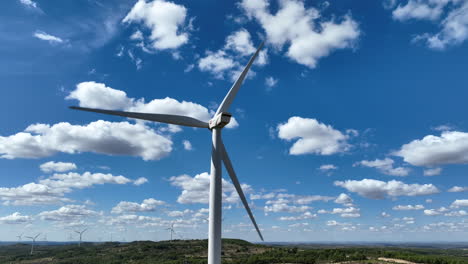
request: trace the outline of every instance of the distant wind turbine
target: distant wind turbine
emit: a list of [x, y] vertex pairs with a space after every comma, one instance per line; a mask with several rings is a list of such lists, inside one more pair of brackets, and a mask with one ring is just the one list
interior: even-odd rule
[[210, 184], [209, 205], [209, 213], [208, 264], [221, 264], [221, 227], [222, 223], [221, 219], [222, 215], [222, 163], [223, 161], [240, 198], [250, 218], [262, 241], [263, 237], [248, 204], [225, 147], [222, 141], [221, 134], [222, 129], [230, 122], [232, 115], [227, 112], [243, 82], [251, 66], [261, 50], [263, 43], [261, 44], [227, 94], [217, 110], [214, 116], [208, 123], [188, 116], [184, 116], [168, 114], [139, 113], [88, 108], [82, 107], [69, 107], [73, 109], [106, 114], [157, 122], [193, 127], [204, 128], [211, 130], [212, 134], [212, 145], [211, 168]]
[[170, 240], [172, 243], [173, 235], [175, 233], [174, 228], [174, 223], [172, 223], [170, 227], [165, 230], [170, 230]]
[[21, 234], [17, 236], [15, 237], [17, 237], [19, 242], [23, 241], [22, 240], [22, 237], [24, 233]]
[[75, 231], [78, 235], [79, 233], [79, 244], [78, 244], [80, 248], [81, 246], [82, 238], [82, 234], [86, 231], [88, 230], [86, 229], [85, 229], [81, 231]]
[[37, 235], [33, 237], [29, 236], [26, 236], [26, 238], [28, 238], [32, 240], [30, 255], [32, 255], [34, 251], [34, 245], [37, 238], [42, 233], [38, 233]]

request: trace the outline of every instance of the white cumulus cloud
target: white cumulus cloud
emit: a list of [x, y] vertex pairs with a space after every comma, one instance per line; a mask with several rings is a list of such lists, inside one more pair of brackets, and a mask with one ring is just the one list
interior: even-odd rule
[[468, 163], [468, 133], [455, 131], [445, 131], [439, 136], [429, 135], [419, 140], [414, 140], [409, 143], [403, 145], [400, 150], [399, 150], [393, 154], [401, 157], [407, 162], [416, 166], [434, 166], [448, 164], [463, 164]]
[[423, 205], [398, 205], [391, 208], [394, 210], [404, 210], [408, 211], [409, 210], [421, 210], [425, 208]]
[[52, 125], [44, 124], [37, 124], [27, 127], [25, 131], [6, 137], [0, 136], [0, 158], [12, 159], [17, 158], [38, 158], [51, 156], [58, 152], [73, 154], [83, 152], [90, 152], [113, 155], [121, 155], [138, 156], [146, 160], [158, 160], [168, 155], [172, 150], [172, 141], [164, 136], [158, 134], [152, 129], [140, 123], [135, 124], [131, 124], [127, 122], [109, 122], [100, 120], [81, 126], [63, 122]]
[[31, 222], [33, 219], [33, 217], [25, 215], [20, 214], [22, 213], [17, 212], [13, 213], [13, 214], [2, 217], [0, 217], [0, 223], [7, 224], [23, 224]]
[[468, 1], [452, 0], [409, 0], [407, 3], [398, 5], [392, 12], [393, 18], [400, 21], [417, 20], [427, 20], [438, 26], [439, 30], [435, 33], [423, 33], [416, 36], [412, 41], [424, 41], [430, 49], [443, 50], [450, 46], [459, 45], [468, 39]]
[[111, 184], [120, 184], [120, 185], [129, 183], [131, 180], [123, 176], [115, 176], [111, 174], [94, 173], [86, 172], [82, 174], [71, 172], [64, 174], [55, 174], [48, 178], [40, 180], [38, 183], [33, 182], [15, 187], [0, 187], [0, 200], [4, 201], [4, 205], [25, 205], [48, 204], [52, 204], [72, 201], [64, 196], [65, 194], [73, 191], [73, 189], [79, 189], [88, 188], [94, 185]]
[[[177, 202], [184, 204], [201, 203], [208, 203], [209, 197], [210, 174], [206, 172], [198, 174], [193, 177], [186, 175], [174, 176], [169, 179], [171, 185], [175, 186], [182, 189], [182, 193], [178, 196]], [[238, 195], [233, 184], [223, 179], [222, 178], [223, 200], [224, 202], [235, 203], [239, 201]], [[246, 195], [252, 191], [250, 186], [245, 184], [241, 184], [243, 190]]]
[[464, 187], [456, 186], [454, 186], [447, 191], [449, 192], [461, 192], [468, 191], [468, 186]]
[[139, 186], [148, 182], [148, 179], [144, 177], [141, 177], [137, 179], [133, 182], [134, 185]]
[[123, 20], [124, 23], [142, 23], [149, 29], [151, 33], [148, 37], [153, 49], [158, 50], [175, 49], [187, 43], [189, 39], [189, 35], [186, 31], [184, 27], [186, 24], [187, 10], [184, 6], [176, 4], [172, 2], [161, 0], [156, 0], [148, 2], [144, 0], [138, 0], [130, 11]]
[[295, 116], [290, 118], [286, 123], [279, 124], [277, 127], [279, 138], [289, 141], [296, 139], [298, 139], [289, 150], [290, 155], [314, 154], [323, 155], [329, 155], [346, 151], [351, 147], [347, 142], [349, 136], [335, 129], [331, 126], [319, 122], [315, 119], [305, 118]]
[[[246, 29], [243, 28], [231, 34], [226, 38], [224, 46], [220, 49], [216, 51], [206, 50], [205, 55], [198, 60], [198, 67], [201, 71], [208, 72], [218, 79], [223, 79], [227, 77], [231, 80], [236, 80], [243, 69], [245, 65], [238, 62], [239, 60], [247, 57], [254, 53], [256, 49], [253, 44], [250, 34]], [[254, 64], [255, 65], [263, 65], [267, 63], [267, 50], [263, 49], [260, 53]], [[254, 75], [254, 72], [250, 69], [248, 77]]]
[[77, 169], [77, 168], [76, 164], [68, 162], [58, 162], [50, 161], [40, 165], [41, 172], [42, 171], [46, 173], [57, 172], [64, 172]]
[[335, 50], [353, 47], [360, 34], [359, 24], [349, 15], [329, 20], [324, 19], [318, 9], [314, 8], [307, 8], [301, 0], [286, 0], [278, 1], [279, 7], [275, 14], [271, 13], [268, 0], [243, 0], [240, 5], [248, 17], [257, 21], [266, 32], [268, 41], [278, 50], [281, 50], [286, 44], [287, 48], [286, 55], [297, 63], [305, 65], [311, 68], [316, 67], [318, 60], [323, 57], [327, 56]]
[[382, 159], [384, 160], [377, 159], [373, 161], [363, 160], [354, 164], [354, 166], [359, 165], [367, 167], [375, 168], [387, 175], [398, 176], [406, 176], [409, 174], [410, 170], [409, 168], [401, 167], [394, 167], [394, 160], [393, 160], [389, 158]]
[[361, 180], [357, 180], [335, 181], [334, 184], [335, 186], [339, 186], [344, 188], [351, 192], [355, 192], [364, 197], [372, 199], [382, 199], [388, 196], [392, 197], [405, 196], [414, 196], [427, 195], [432, 194], [439, 193], [439, 190], [432, 184], [407, 184], [400, 181], [392, 180], [387, 182], [371, 179], [365, 179]]
[[134, 202], [123, 201], [119, 202], [116, 206], [112, 208], [111, 212], [117, 214], [125, 214], [139, 212], [148, 212], [155, 211], [157, 207], [165, 204], [165, 202], [163, 201], [157, 200], [153, 198], [151, 198], [143, 200], [141, 204]]

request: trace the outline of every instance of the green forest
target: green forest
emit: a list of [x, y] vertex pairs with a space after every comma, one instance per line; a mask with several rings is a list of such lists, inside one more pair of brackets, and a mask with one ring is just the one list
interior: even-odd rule
[[[145, 241], [126, 243], [109, 242], [105, 243], [84, 243], [79, 247], [73, 244], [65, 245], [36, 245], [34, 254], [30, 255], [30, 244], [19, 244], [0, 246], [0, 263], [32, 263], [36, 264], [47, 263], [75, 264], [84, 263], [88, 264], [97, 263], [101, 264], [134, 263], [138, 264], [149, 263], [174, 264], [206, 263], [207, 247], [207, 240], [176, 240], [159, 242]], [[372, 263], [392, 263], [378, 258], [387, 258], [404, 260], [416, 263], [443, 264], [455, 264], [468, 263], [468, 250], [464, 249], [399, 248], [389, 247], [345, 247], [335, 248], [329, 247], [293, 246], [277, 246], [253, 244], [242, 240], [232, 239], [223, 239], [222, 263], [246, 264], [279, 263]]]

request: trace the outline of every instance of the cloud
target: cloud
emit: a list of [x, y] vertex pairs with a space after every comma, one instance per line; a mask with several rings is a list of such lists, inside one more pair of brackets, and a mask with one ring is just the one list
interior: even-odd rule
[[349, 136], [335, 129], [331, 126], [319, 122], [315, 119], [305, 118], [295, 116], [290, 118], [286, 123], [279, 124], [277, 127], [278, 133], [278, 137], [284, 140], [290, 141], [294, 139], [299, 138], [288, 151], [292, 155], [314, 154], [321, 155], [329, 155], [346, 151], [351, 147], [347, 142]]
[[228, 36], [226, 40], [225, 49], [229, 50], [233, 50], [237, 52], [239, 54], [243, 56], [247, 56], [253, 54], [256, 50], [252, 43], [250, 33], [245, 29], [243, 28]]
[[171, 217], [180, 217], [193, 213], [193, 211], [189, 209], [185, 209], [184, 211], [171, 211], [167, 212], [167, 215]]
[[277, 85], [278, 81], [278, 79], [273, 78], [275, 77], [269, 76], [265, 78], [265, 85], [267, 86], [267, 90], [270, 91], [271, 91], [271, 89]]
[[31, 222], [34, 219], [30, 216], [25, 215], [21, 215], [21, 213], [17, 212], [13, 213], [13, 214], [2, 217], [0, 217], [0, 223], [5, 224], [23, 224]]
[[133, 202], [123, 201], [119, 202], [116, 206], [112, 208], [111, 212], [115, 214], [125, 214], [139, 212], [150, 212], [155, 211], [157, 207], [165, 204], [165, 202], [163, 201], [157, 200], [153, 198], [148, 198], [150, 199], [146, 199], [140, 204]]
[[86, 172], [82, 174], [71, 172], [64, 174], [55, 174], [48, 178], [40, 180], [37, 184], [33, 182], [16, 187], [7, 188], [5, 187], [0, 187], [0, 200], [5, 201], [3, 205], [26, 205], [49, 204], [54, 204], [62, 202], [68, 202], [72, 200], [64, 197], [65, 194], [73, 191], [73, 189], [79, 189], [88, 188], [94, 185], [111, 184], [118, 184], [120, 185], [129, 183], [131, 180], [122, 176], [115, 176], [111, 174], [94, 173]]
[[447, 131], [454, 130], [454, 126], [453, 126], [449, 124], [443, 124], [445, 125], [441, 125], [434, 127], [430, 128], [436, 131]]
[[267, 40], [278, 50], [282, 50], [283, 46], [288, 45], [286, 54], [289, 58], [298, 63], [307, 66], [311, 68], [315, 68], [319, 59], [327, 56], [335, 50], [353, 47], [360, 34], [358, 23], [352, 19], [350, 15], [346, 15], [338, 19], [326, 20], [322, 17], [319, 10], [314, 8], [306, 8], [303, 1], [295, 0], [285, 0], [279, 1], [279, 6], [276, 14], [270, 13], [269, 3], [265, 0], [244, 0], [239, 4], [248, 17], [257, 21], [265, 31], [267, 35]]
[[56, 210], [48, 211], [44, 211], [38, 214], [38, 215], [42, 220], [60, 222], [64, 224], [69, 224], [69, 223], [84, 219], [89, 217], [98, 215], [99, 214], [95, 211], [88, 209], [83, 205], [65, 205]]
[[37, 31], [32, 35], [35, 37], [41, 40], [47, 41], [51, 44], [56, 44], [65, 42], [64, 41], [64, 40], [56, 36], [51, 35], [46, 33], [46, 32], [41, 31]]
[[430, 209], [424, 210], [424, 215], [433, 216], [440, 215], [444, 212], [447, 212], [448, 210], [447, 208], [443, 207], [442, 207], [438, 209]]
[[147, 3], [145, 0], [139, 0], [122, 21], [125, 23], [142, 23], [152, 32], [148, 37], [152, 48], [156, 50], [176, 49], [185, 44], [188, 43], [189, 35], [184, 27], [186, 24], [187, 10], [184, 6], [162, 0], [156, 0]]
[[311, 207], [304, 205], [297, 206], [295, 205], [290, 205], [288, 200], [281, 198], [280, 199], [267, 201], [265, 207], [264, 205], [264, 209], [265, 213], [272, 212], [277, 213], [281, 212], [294, 213], [302, 213], [307, 211], [311, 209]]
[[437, 24], [440, 29], [437, 33], [425, 33], [417, 35], [413, 40], [413, 42], [424, 41], [429, 48], [436, 50], [443, 50], [450, 46], [459, 45], [468, 39], [468, 2], [455, 0], [443, 0], [439, 1], [427, 0], [410, 0], [404, 5], [398, 5], [392, 13], [394, 19], [401, 21], [414, 20], [428, 20], [432, 22], [437, 22]]
[[6, 137], [0, 137], [0, 158], [10, 159], [21, 158], [39, 158], [51, 156], [58, 152], [72, 154], [82, 152], [91, 152], [112, 155], [121, 155], [138, 156], [146, 160], [158, 160], [168, 155], [172, 150], [172, 141], [164, 136], [158, 134], [152, 129], [140, 123], [135, 124], [131, 124], [127, 122], [111, 122], [99, 120], [82, 126], [63, 122], [52, 125], [44, 124], [36, 124], [28, 126], [25, 131]]
[[182, 144], [183, 142], [184, 149], [189, 151], [193, 149], [191, 142], [187, 140], [183, 140]]
[[468, 186], [464, 187], [456, 186], [454, 186], [447, 191], [449, 192], [463, 192], [468, 191]]
[[398, 205], [391, 208], [394, 210], [404, 210], [406, 211], [411, 210], [421, 210], [425, 208], [423, 205]]
[[391, 215], [385, 212], [383, 212], [382, 211], [381, 216], [385, 218], [392, 216]]
[[468, 216], [468, 212], [464, 210], [460, 210], [458, 211], [454, 211], [444, 214], [445, 216], [456, 217]]
[[[209, 198], [210, 174], [206, 172], [198, 174], [193, 177], [186, 175], [174, 176], [169, 179], [171, 185], [175, 186], [182, 189], [182, 193], [178, 196], [177, 202], [183, 204], [188, 204], [199, 203], [208, 204]], [[233, 184], [223, 179], [222, 180], [223, 198], [223, 202], [232, 203], [236, 203], [240, 200]], [[252, 191], [250, 186], [245, 184], [241, 184], [243, 190], [246, 195]]]
[[359, 165], [367, 167], [375, 168], [377, 169], [384, 174], [388, 175], [397, 176], [406, 176], [409, 174], [410, 170], [409, 168], [401, 167], [393, 167], [394, 162], [393, 160], [389, 158], [382, 159], [384, 160], [377, 159], [373, 161], [364, 160], [356, 163], [353, 166]]
[[[214, 51], [207, 50], [204, 57], [201, 57], [198, 61], [198, 67], [201, 71], [211, 73], [216, 79], [223, 79], [226, 77], [233, 81], [237, 79], [244, 67], [244, 65], [240, 64], [238, 61], [254, 53], [256, 49], [252, 43], [250, 34], [246, 29], [242, 28], [241, 29], [233, 33], [226, 38], [225, 44], [221, 49]], [[260, 53], [254, 65], [264, 65], [267, 61], [267, 50], [263, 49]], [[254, 75], [253, 71], [249, 71], [248, 77]]]
[[265, 213], [273, 212], [276, 213], [282, 212], [295, 213], [303, 213], [310, 210], [312, 208], [308, 204], [318, 201], [328, 202], [329, 201], [335, 199], [335, 197], [316, 195], [298, 195], [281, 192], [276, 194], [274, 193], [268, 193], [263, 195], [251, 196], [252, 199], [272, 199], [267, 201], [266, 202], [264, 208]]
[[434, 1], [416, 0], [410, 0], [404, 5], [398, 5], [396, 9], [392, 13], [394, 19], [397, 20], [404, 21], [412, 19], [423, 20], [435, 20], [439, 19], [442, 14], [444, 6], [451, 0]]
[[382, 199], [388, 196], [392, 197], [405, 196], [413, 196], [428, 195], [432, 194], [439, 193], [439, 190], [432, 184], [407, 184], [400, 181], [391, 180], [387, 182], [371, 179], [364, 179], [359, 181], [355, 180], [337, 181], [333, 182], [335, 186], [339, 186], [344, 188], [351, 192], [355, 192], [364, 197], [372, 199]]
[[323, 210], [319, 210], [318, 213], [323, 214], [340, 214], [341, 217], [346, 218], [356, 218], [361, 216], [360, 213], [360, 209], [352, 206], [351, 207], [345, 208], [335, 208], [331, 211]]
[[423, 175], [426, 176], [433, 176], [440, 175], [441, 171], [442, 173], [442, 168], [430, 168], [432, 169], [428, 169], [424, 170]]
[[340, 204], [351, 205], [353, 203], [353, 199], [348, 195], [344, 193], [341, 193], [335, 200], [334, 202]]
[[468, 163], [468, 133], [455, 131], [444, 131], [439, 138], [439, 136], [429, 135], [420, 140], [414, 140], [407, 144], [404, 144], [399, 151], [392, 154], [402, 157], [407, 162], [416, 166], [434, 166], [448, 164], [463, 164]]
[[267, 199], [271, 199], [275, 197], [276, 195], [276, 193], [272, 192], [264, 194], [251, 194], [250, 197], [251, 200]]
[[19, 0], [20, 3], [24, 6], [28, 8], [38, 9], [39, 8], [36, 2], [35, 2], [31, 0]]
[[[98, 108], [114, 110], [122, 110], [134, 112], [169, 114], [188, 116], [207, 122], [211, 119], [214, 113], [207, 108], [199, 104], [185, 101], [178, 101], [172, 98], [167, 97], [162, 99], [154, 99], [146, 103], [143, 98], [137, 99], [128, 97], [126, 93], [123, 91], [111, 88], [102, 83], [97, 83], [93, 81], [79, 83], [76, 87], [66, 98], [70, 100], [73, 99], [79, 101], [79, 106], [83, 107]], [[236, 119], [232, 117], [231, 121], [226, 128], [234, 128], [238, 126]], [[181, 131], [179, 129], [175, 132]], [[171, 126], [170, 129], [175, 127]]]
[[57, 172], [64, 172], [77, 169], [77, 168], [76, 164], [67, 162], [58, 162], [50, 161], [40, 165], [41, 172], [42, 171], [46, 173]]
[[321, 165], [318, 169], [323, 172], [331, 171], [333, 170], [337, 170], [338, 168], [338, 167], [332, 164], [323, 164], [325, 165]]
[[297, 216], [285, 216], [278, 218], [278, 220], [283, 221], [295, 221], [309, 219], [313, 219], [317, 217], [317, 214], [313, 214], [309, 211], [307, 211]]
[[95, 108], [112, 109], [125, 109], [130, 107], [134, 104], [134, 99], [128, 98], [126, 93], [124, 91], [118, 90], [108, 87], [102, 83], [97, 83], [92, 81], [90, 82], [82, 82], [76, 85], [76, 89], [71, 92], [65, 99], [74, 99], [79, 101], [80, 106], [85, 107]]
[[148, 182], [148, 179], [144, 177], [141, 177], [139, 178], [133, 182], [134, 185], [139, 186]]
[[240, 67], [237, 62], [235, 62], [232, 57], [227, 56], [225, 51], [220, 50], [215, 52], [208, 51], [205, 57], [201, 58], [198, 62], [198, 66], [200, 70], [205, 72], [209, 72], [214, 75], [215, 78], [220, 79], [224, 79], [225, 73], [231, 70], [235, 67]]
[[460, 200], [456, 199], [458, 200], [456, 200], [452, 203], [450, 207], [452, 208], [467, 207], [468, 207], [468, 199]]

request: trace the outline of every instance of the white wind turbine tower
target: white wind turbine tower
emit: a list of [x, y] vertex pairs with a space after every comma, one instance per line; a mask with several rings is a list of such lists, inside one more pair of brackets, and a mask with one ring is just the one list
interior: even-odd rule
[[81, 231], [75, 231], [75, 233], [79, 234], [79, 247], [81, 247], [82, 238], [82, 234], [88, 229], [85, 229]]
[[26, 236], [26, 238], [30, 238], [32, 241], [30, 255], [32, 255], [34, 250], [34, 245], [37, 238], [42, 233], [38, 233], [37, 235], [33, 237], [29, 236]]
[[221, 264], [221, 238], [222, 196], [222, 166], [221, 162], [223, 162], [227, 170], [241, 200], [247, 212], [261, 239], [263, 238], [254, 218], [233, 167], [222, 140], [221, 135], [222, 128], [230, 122], [231, 114], [227, 112], [243, 82], [251, 66], [258, 55], [263, 45], [263, 42], [258, 48], [240, 75], [227, 94], [217, 110], [214, 116], [208, 123], [188, 116], [165, 114], [141, 113], [108, 110], [78, 107], [69, 107], [73, 109], [87, 111], [138, 119], [185, 126], [192, 127], [206, 128], [212, 131], [212, 144], [211, 167], [209, 205], [209, 211], [208, 264]]

